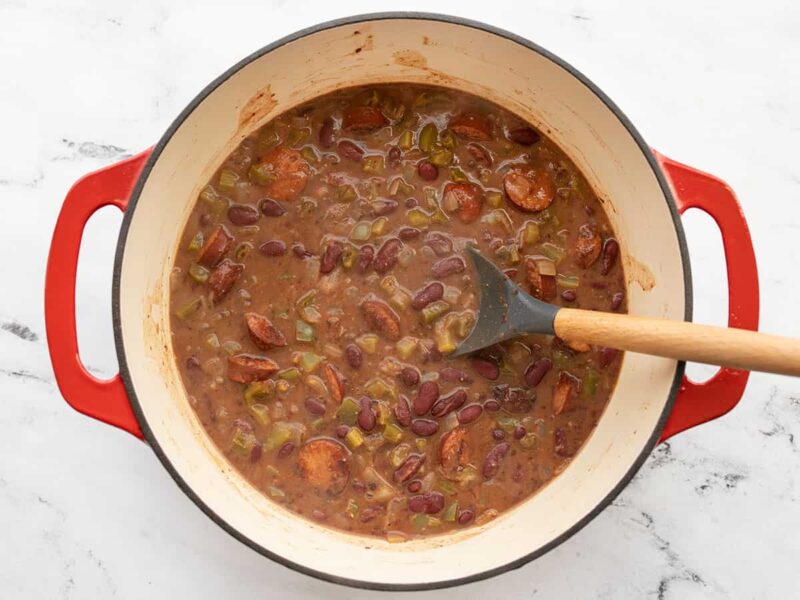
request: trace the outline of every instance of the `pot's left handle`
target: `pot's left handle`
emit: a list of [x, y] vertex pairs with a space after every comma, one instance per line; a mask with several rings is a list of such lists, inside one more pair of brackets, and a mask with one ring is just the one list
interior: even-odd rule
[[62, 395], [73, 408], [84, 414], [127, 431], [138, 437], [143, 438], [140, 426], [134, 414], [119, 374], [108, 380], [100, 380], [86, 370], [79, 356], [75, 312], [75, 288], [78, 258], [85, 224], [98, 209], [111, 204], [124, 211], [135, 183], [151, 151], [147, 151], [87, 175], [76, 182], [68, 192], [55, 226], [48, 259], [45, 284], [45, 317], [48, 345], [56, 380]]

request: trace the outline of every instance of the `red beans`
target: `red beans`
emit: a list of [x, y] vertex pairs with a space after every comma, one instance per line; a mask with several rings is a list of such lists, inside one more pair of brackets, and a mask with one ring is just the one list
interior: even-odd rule
[[450, 394], [439, 399], [431, 408], [431, 415], [437, 418], [440, 418], [461, 407], [466, 402], [467, 396], [466, 391], [459, 389]]
[[611, 304], [611, 311], [615, 311], [620, 308], [624, 299], [624, 294], [621, 292], [617, 292], [612, 295]]
[[406, 387], [413, 387], [417, 385], [419, 381], [420, 377], [419, 371], [415, 368], [410, 366], [406, 366], [401, 370], [400, 374], [400, 378], [403, 383]]
[[233, 224], [239, 226], [243, 226], [255, 224], [260, 218], [259, 212], [257, 208], [253, 206], [241, 204], [234, 204], [229, 207], [227, 214], [228, 220]]
[[206, 227], [210, 224], [212, 220], [212, 216], [208, 213], [202, 213], [199, 218], [199, 222], [201, 227]]
[[607, 275], [616, 263], [619, 253], [619, 244], [614, 238], [610, 238], [605, 241], [602, 249], [601, 268], [601, 272], [603, 275]]
[[389, 150], [387, 154], [387, 163], [390, 167], [394, 167], [398, 165], [400, 161], [401, 155], [401, 149], [397, 146], [392, 146]]
[[525, 427], [521, 425], [519, 425], [514, 428], [513, 435], [514, 439], [519, 440], [523, 438], [527, 433], [527, 431]]
[[420, 469], [425, 461], [425, 456], [418, 454], [412, 454], [397, 468], [393, 474], [394, 481], [399, 482], [405, 482], [412, 478]]
[[403, 245], [402, 241], [397, 238], [390, 238], [385, 242], [378, 251], [373, 261], [373, 266], [376, 272], [383, 274], [387, 272], [396, 264], [399, 253]]
[[500, 410], [500, 402], [494, 399], [488, 399], [483, 404], [483, 408], [487, 411], [491, 412], [495, 412]]
[[274, 200], [270, 199], [263, 199], [260, 203], [260, 207], [262, 214], [266, 217], [279, 217], [286, 213], [286, 209], [278, 202]]
[[350, 428], [348, 425], [344, 424], [340, 424], [336, 427], [335, 432], [338, 438], [345, 438], [349, 432]]
[[418, 174], [420, 178], [426, 181], [433, 181], [437, 179], [439, 174], [439, 170], [438, 167], [425, 158], [418, 163], [417, 168]]
[[402, 240], [406, 241], [417, 238], [421, 232], [419, 229], [411, 227], [402, 227], [398, 232], [398, 237]]
[[371, 401], [367, 396], [360, 398], [360, 408], [357, 417], [357, 422], [360, 428], [367, 432], [373, 430], [376, 424], [376, 416], [371, 406]]
[[499, 366], [496, 361], [485, 357], [473, 357], [471, 360], [471, 366], [478, 374], [487, 379], [493, 381], [499, 378]]
[[278, 458], [285, 458], [292, 454], [295, 448], [295, 444], [290, 441], [283, 444], [279, 449], [277, 454]]
[[429, 304], [442, 298], [444, 291], [444, 286], [439, 282], [431, 282], [421, 289], [417, 291], [412, 299], [411, 305], [413, 309], [420, 310]]
[[414, 493], [418, 492], [421, 488], [423, 483], [419, 480], [412, 480], [407, 484], [406, 488], [409, 492]]
[[543, 357], [528, 365], [525, 371], [524, 376], [526, 384], [530, 387], [536, 387], [550, 370], [552, 367], [552, 362], [549, 358]]
[[303, 244], [299, 243], [295, 243], [292, 247], [292, 253], [299, 258], [304, 259], [313, 256], [313, 253], [307, 250]]
[[451, 367], [443, 367], [439, 372], [442, 381], [454, 383], [470, 383], [473, 381], [465, 371]]
[[416, 397], [414, 401], [414, 412], [420, 416], [426, 414], [437, 400], [439, 397], [439, 387], [437, 383], [433, 381], [427, 381], [422, 383], [419, 389]]
[[562, 291], [560, 295], [562, 299], [568, 302], [573, 302], [577, 299], [576, 291], [569, 289]]
[[521, 127], [509, 131], [508, 138], [512, 141], [523, 146], [530, 146], [536, 143], [540, 140], [540, 134], [530, 127]]
[[374, 257], [375, 251], [373, 246], [369, 245], [365, 245], [360, 248], [357, 263], [358, 270], [362, 273], [364, 273], [371, 267]]
[[251, 463], [255, 463], [259, 461], [263, 454], [263, 447], [261, 443], [256, 443], [251, 450], [250, 456], [249, 458]]
[[320, 265], [320, 273], [327, 274], [333, 270], [341, 257], [343, 252], [343, 246], [341, 242], [337, 241], [333, 241], [328, 244], [321, 258]]
[[349, 344], [345, 349], [345, 357], [349, 366], [354, 369], [359, 369], [363, 361], [363, 353], [359, 346], [355, 344]]
[[610, 365], [615, 359], [619, 353], [617, 349], [607, 347], [603, 347], [599, 349], [599, 365], [604, 368]]
[[460, 424], [465, 425], [473, 422], [479, 418], [483, 411], [483, 407], [479, 404], [472, 404], [465, 407], [458, 413], [457, 417]]
[[460, 525], [465, 525], [471, 522], [474, 518], [474, 511], [470, 509], [464, 509], [458, 512], [457, 521]]
[[401, 395], [397, 403], [394, 405], [393, 409], [397, 423], [404, 427], [408, 427], [412, 421], [412, 415], [409, 401], [405, 396]]
[[498, 441], [502, 441], [505, 437], [505, 432], [501, 429], [497, 428], [492, 431], [492, 438]]
[[270, 240], [263, 243], [259, 246], [259, 252], [265, 256], [280, 256], [285, 255], [287, 248], [285, 243], [280, 240]]
[[453, 274], [461, 273], [466, 270], [466, 263], [460, 256], [452, 256], [440, 260], [433, 264], [431, 268], [431, 272], [434, 277], [443, 278]]
[[408, 509], [412, 512], [416, 513], [435, 514], [441, 511], [444, 507], [445, 500], [443, 494], [435, 491], [413, 496], [408, 499]]
[[341, 157], [355, 162], [359, 162], [362, 160], [364, 153], [363, 149], [355, 143], [348, 140], [342, 140], [337, 145], [337, 152]]
[[452, 239], [447, 235], [436, 231], [428, 233], [425, 238], [425, 244], [431, 248], [437, 256], [443, 256], [453, 252], [453, 246]]
[[495, 446], [488, 452], [483, 464], [482, 472], [485, 479], [491, 479], [499, 471], [500, 460], [506, 456], [510, 448], [510, 444], [506, 442], [501, 442]]
[[405, 200], [404, 204], [406, 208], [413, 208], [417, 206], [418, 206], [418, 202], [415, 198], [411, 197]]
[[320, 145], [324, 148], [329, 149], [333, 147], [334, 139], [334, 123], [332, 117], [326, 117], [319, 131], [319, 139]]
[[200, 366], [200, 362], [198, 358], [194, 355], [187, 357], [187, 358], [185, 362], [187, 368], [190, 369], [194, 369], [199, 367]]
[[411, 423], [411, 431], [417, 435], [424, 437], [428, 437], [433, 435], [438, 431], [439, 427], [438, 422], [428, 419], [422, 419], [418, 418], [413, 420]]
[[326, 411], [326, 407], [324, 402], [319, 399], [315, 398], [306, 398], [304, 403], [306, 410], [310, 413], [314, 415], [324, 415]]

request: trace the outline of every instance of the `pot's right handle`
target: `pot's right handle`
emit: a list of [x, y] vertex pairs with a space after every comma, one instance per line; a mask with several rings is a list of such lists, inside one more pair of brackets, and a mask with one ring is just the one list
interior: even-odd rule
[[[654, 151], [654, 155], [669, 179], [679, 211], [683, 213], [690, 208], [698, 208], [712, 217], [721, 231], [727, 270], [729, 306], [728, 327], [757, 330], [759, 314], [759, 292], [757, 268], [752, 242], [746, 220], [733, 192], [725, 183], [717, 178], [672, 160]], [[663, 441], [675, 434], [723, 415], [735, 407], [743, 394], [749, 375], [749, 371], [721, 368], [717, 374], [704, 383], [695, 383], [684, 376], [677, 399], [659, 441]]]
[[69, 404], [79, 412], [127, 431], [138, 437], [143, 438], [139, 424], [134, 414], [119, 374], [108, 380], [100, 380], [87, 371], [81, 361], [78, 350], [75, 311], [75, 289], [78, 257], [85, 224], [98, 209], [111, 204], [124, 211], [130, 194], [150, 152], [149, 150], [125, 160], [87, 175], [76, 182], [68, 192], [55, 226], [48, 259], [45, 284], [45, 317], [48, 345], [56, 380], [62, 394]]

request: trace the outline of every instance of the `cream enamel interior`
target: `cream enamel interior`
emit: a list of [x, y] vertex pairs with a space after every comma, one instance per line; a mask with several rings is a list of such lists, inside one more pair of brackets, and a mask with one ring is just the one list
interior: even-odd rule
[[538, 125], [563, 147], [599, 191], [621, 240], [629, 283], [630, 311], [635, 314], [680, 319], [684, 317], [684, 276], [678, 237], [666, 201], [651, 168], [631, 135], [602, 101], [570, 73], [533, 50], [498, 35], [464, 25], [400, 18], [341, 25], [305, 36], [274, 49], [240, 69], [207, 96], [176, 130], [149, 174], [131, 219], [121, 267], [120, 299], [121, 334], [131, 381], [143, 414], [167, 459], [203, 503], [244, 537], [287, 560], [334, 577], [384, 584], [422, 584], [466, 577], [505, 565], [550, 543], [593, 510], [620, 481], [643, 450], [667, 402], [676, 369], [675, 361], [630, 354], [626, 357], [615, 393], [596, 431], [566, 471], [533, 498], [484, 527], [459, 534], [399, 544], [347, 535], [322, 528], [293, 516], [258, 493], [230, 467], [205, 434], [188, 403], [172, 359], [168, 304], [169, 275], [177, 240], [201, 185], [245, 134], [291, 106], [337, 88], [365, 83], [398, 81], [432, 83], [458, 88], [489, 98]]

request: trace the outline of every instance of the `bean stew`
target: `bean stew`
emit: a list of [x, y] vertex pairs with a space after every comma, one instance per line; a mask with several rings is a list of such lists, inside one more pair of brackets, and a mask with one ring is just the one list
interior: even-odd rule
[[172, 275], [171, 301], [173, 346], [188, 397], [201, 423], [226, 457], [257, 489], [295, 513], [337, 529], [399, 541], [482, 524], [530, 496], [563, 470], [594, 428], [614, 388], [622, 356], [614, 350], [535, 335], [501, 344], [468, 358], [446, 358], [473, 326], [478, 297], [464, 247], [474, 244], [532, 296], [560, 305], [616, 312], [626, 311], [625, 285], [617, 240], [598, 198], [574, 164], [545, 134], [489, 101], [444, 88], [403, 84], [341, 90], [285, 112], [244, 139], [202, 190], [181, 238]]

